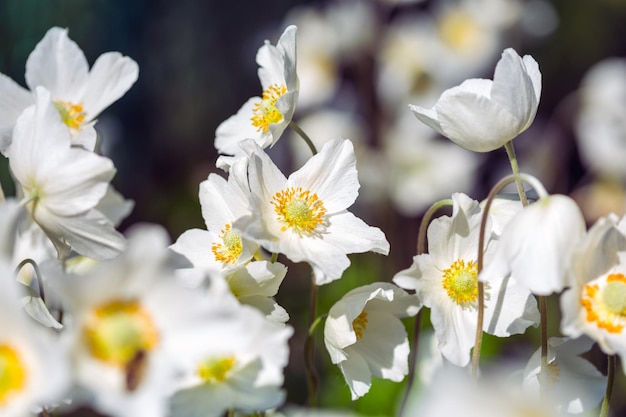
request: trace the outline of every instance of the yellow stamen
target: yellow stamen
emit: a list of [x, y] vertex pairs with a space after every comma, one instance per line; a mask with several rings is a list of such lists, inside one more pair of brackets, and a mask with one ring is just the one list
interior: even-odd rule
[[281, 230], [285, 231], [289, 228], [296, 233], [300, 235], [305, 234], [311, 236], [319, 225], [323, 224], [326, 211], [323, 203], [314, 192], [313, 194], [308, 190], [304, 190], [300, 187], [290, 187], [286, 189], [276, 193], [272, 198], [271, 204], [274, 205], [274, 210], [278, 215], [277, 219], [283, 224]]
[[55, 107], [61, 116], [63, 122], [69, 127], [75, 129], [79, 128], [82, 124], [84, 122], [86, 114], [84, 110], [82, 105], [63, 101], [55, 101], [54, 104]]
[[226, 224], [220, 235], [221, 242], [213, 242], [211, 249], [217, 261], [226, 264], [235, 264], [242, 252], [242, 244], [241, 237], [234, 232], [231, 228], [232, 224]]
[[455, 10], [449, 10], [439, 22], [439, 29], [440, 35], [444, 42], [451, 48], [460, 52], [467, 53], [471, 52], [479, 44], [485, 42], [485, 35], [484, 31], [473, 17], [466, 12]]
[[251, 119], [253, 126], [257, 127], [257, 131], [267, 133], [269, 129], [269, 125], [281, 122], [283, 120], [283, 116], [276, 106], [276, 101], [288, 91], [285, 85], [273, 84], [263, 91], [261, 103], [254, 104], [253, 115]]
[[235, 364], [235, 358], [231, 356], [223, 358], [210, 358], [204, 361], [198, 366], [197, 375], [206, 383], [211, 383], [224, 381], [234, 366]]
[[352, 324], [355, 334], [356, 332], [357, 341], [361, 339], [363, 337], [363, 333], [367, 327], [368, 321], [368, 316], [367, 312], [363, 311], [353, 321]]
[[17, 394], [25, 388], [27, 377], [26, 370], [18, 352], [11, 346], [7, 344], [0, 344], [0, 406], [6, 404]]
[[599, 327], [611, 333], [621, 333], [626, 325], [626, 277], [620, 273], [615, 274], [609, 274], [605, 279], [597, 280], [584, 286], [581, 292], [581, 304], [585, 311], [585, 317], [588, 322], [594, 323]]
[[149, 352], [157, 345], [159, 337], [156, 327], [149, 313], [141, 307], [136, 300], [114, 300], [95, 308], [87, 320], [84, 327], [84, 336], [88, 349], [95, 358], [112, 365], [124, 368], [139, 354]]
[[459, 259], [454, 262], [449, 268], [443, 271], [443, 277], [442, 284], [448, 295], [452, 300], [464, 308], [472, 306], [476, 303], [478, 296], [477, 264], [470, 260], [466, 265], [465, 260]]

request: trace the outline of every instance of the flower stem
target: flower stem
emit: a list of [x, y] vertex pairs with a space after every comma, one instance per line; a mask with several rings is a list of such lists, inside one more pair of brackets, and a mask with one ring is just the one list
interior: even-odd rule
[[[409, 367], [410, 365], [409, 373], [407, 377], [407, 382], [402, 402], [398, 414], [401, 417], [404, 412], [408, 398], [412, 389], [415, 377], [419, 341], [421, 329], [421, 325], [422, 311], [420, 310], [415, 319], [413, 332], [412, 343], [413, 348], [410, 352]], [[418, 232], [417, 247], [417, 255], [425, 253], [427, 228], [435, 212], [441, 208], [441, 207], [453, 205], [453, 201], [450, 199], [444, 199], [433, 204], [426, 212], [422, 218]]]
[[315, 280], [314, 273], [311, 276], [311, 285], [309, 311], [309, 331], [306, 336], [305, 345], [305, 370], [308, 392], [308, 406], [313, 408], [317, 406], [317, 396], [319, 384], [319, 376], [315, 367], [315, 345], [314, 332], [310, 330], [312, 327], [314, 330], [314, 325], [316, 321], [317, 295], [317, 286]]
[[318, 152], [315, 146], [309, 137], [295, 122], [291, 121], [289, 125], [298, 135], [302, 137], [302, 138], [308, 146], [311, 151], [313, 155], [316, 155]]
[[527, 206], [528, 202], [526, 194], [524, 190], [521, 178], [519, 176], [520, 172], [514, 147], [511, 140], [504, 145], [511, 167], [513, 173], [516, 177], [515, 181], [518, 193], [523, 207]]
[[599, 417], [608, 417], [609, 413], [609, 408], [613, 390], [615, 369], [616, 365], [616, 355], [608, 355], [607, 372], [607, 383], [606, 390], [601, 407]]
[[37, 281], [38, 287], [38, 291], [41, 299], [45, 304], [45, 296], [43, 284], [40, 271], [37, 264], [33, 259], [27, 258], [20, 262], [15, 270], [16, 275], [26, 264], [30, 264], [33, 268]]

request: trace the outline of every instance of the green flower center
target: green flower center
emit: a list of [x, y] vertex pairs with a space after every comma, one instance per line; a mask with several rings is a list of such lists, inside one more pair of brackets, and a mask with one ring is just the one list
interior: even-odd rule
[[472, 307], [477, 300], [478, 296], [477, 264], [470, 260], [466, 265], [465, 260], [459, 259], [454, 262], [449, 268], [443, 271], [443, 277], [442, 284], [448, 295], [454, 302], [464, 307]]
[[223, 358], [211, 358], [207, 359], [200, 364], [197, 369], [197, 375], [206, 383], [212, 383], [224, 381], [234, 366], [236, 361], [234, 357], [231, 356]]

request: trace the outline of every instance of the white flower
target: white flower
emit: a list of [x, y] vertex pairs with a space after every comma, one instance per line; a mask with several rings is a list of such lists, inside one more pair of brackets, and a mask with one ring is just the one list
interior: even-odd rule
[[[477, 260], [480, 223], [482, 214], [479, 204], [463, 194], [452, 194], [453, 206], [452, 217], [442, 216], [432, 221], [428, 228], [428, 253], [415, 256], [411, 267], [395, 275], [393, 281], [403, 288], [415, 290], [417, 296], [425, 306], [431, 308], [431, 319], [442, 355], [457, 366], [466, 366], [470, 359], [470, 351], [474, 344], [477, 321], [478, 284], [477, 271]], [[536, 324], [539, 317], [535, 300], [527, 290], [521, 287], [512, 279], [506, 279], [485, 286], [485, 315], [483, 331], [501, 337], [507, 337], [512, 334], [523, 333], [528, 326]], [[497, 242], [486, 240], [486, 250]], [[485, 233], [488, 238], [491, 233], [491, 227], [489, 222]], [[489, 260], [489, 252], [485, 252], [485, 259]]]
[[276, 143], [291, 121], [296, 105], [298, 97], [299, 82], [296, 70], [296, 26], [290, 26], [285, 29], [276, 46], [272, 45], [267, 41], [258, 51], [256, 58], [259, 67], [258, 74], [263, 90], [262, 97], [254, 97], [248, 100], [236, 114], [220, 124], [216, 131], [215, 146], [219, 153], [240, 156], [242, 152], [237, 143], [245, 138], [253, 138], [260, 147], [265, 148]]
[[240, 230], [249, 238], [256, 241], [271, 252], [284, 254], [294, 262], [306, 261], [312, 266], [317, 286], [340, 278], [343, 272], [351, 264], [346, 254], [370, 251], [388, 254], [389, 245], [382, 231], [366, 224], [347, 210], [356, 200], [359, 188], [353, 147], [350, 141], [338, 139], [327, 142], [318, 154], [312, 157], [303, 167], [286, 178], [263, 151], [251, 140], [242, 142], [242, 147], [250, 154], [249, 171], [251, 198], [251, 214], [235, 222], [235, 228]]
[[561, 195], [551, 195], [543, 198], [519, 211], [508, 223], [499, 240], [498, 247], [491, 262], [487, 263], [480, 276], [481, 281], [491, 283], [497, 282], [510, 274], [516, 281], [534, 294], [545, 295], [561, 291], [566, 285], [566, 268], [569, 263], [572, 249], [585, 233], [585, 223], [579, 208], [571, 198]]
[[95, 118], [107, 107], [118, 99], [131, 87], [138, 77], [138, 66], [131, 58], [122, 56], [119, 52], [109, 52], [101, 55], [90, 70], [83, 52], [67, 35], [67, 29], [52, 27], [27, 58], [25, 80], [31, 91], [26, 90], [4, 75], [0, 74], [0, 117], [0, 151], [4, 153], [10, 144], [10, 133], [20, 113], [35, 102], [35, 91], [38, 86], [44, 86], [51, 94], [51, 100], [71, 133], [73, 143], [81, 145], [90, 150], [94, 149], [97, 136], [94, 128]]
[[399, 318], [412, 316], [418, 313], [421, 306], [417, 298], [389, 283], [380, 282], [356, 288], [344, 295], [329, 311], [324, 330], [324, 341], [332, 362], [338, 365], [351, 390], [352, 401], [364, 395], [370, 390], [372, 376], [399, 382], [408, 374], [408, 363], [409, 345], [406, 332]]
[[110, 160], [79, 147], [72, 147], [69, 132], [63, 124], [50, 99], [50, 94], [42, 87], [37, 87], [37, 104], [25, 110], [17, 120], [14, 131], [14, 141], [8, 153], [9, 165], [33, 219], [45, 232], [52, 241], [62, 257], [68, 256], [70, 248], [83, 255], [99, 259], [116, 257], [124, 246], [124, 239], [114, 228], [111, 222], [95, 208], [108, 191], [109, 183], [116, 170]]
[[562, 338], [550, 338], [548, 342], [548, 352], [546, 373], [544, 385], [540, 385], [540, 365], [541, 349], [537, 350], [530, 359], [524, 371], [524, 388], [539, 399], [540, 389], [544, 389], [544, 394], [563, 411], [578, 414], [598, 406], [604, 394], [606, 386], [606, 377], [599, 372], [594, 365], [580, 356], [591, 349], [594, 341], [586, 337], [576, 339]]
[[245, 306], [241, 306], [235, 310], [218, 312], [205, 320], [203, 325], [177, 337], [172, 346], [181, 354], [177, 356], [176, 361], [183, 373], [182, 379], [177, 385], [177, 391], [171, 399], [171, 416], [176, 417], [207, 416], [221, 416], [228, 409], [239, 410], [250, 413], [276, 407], [282, 404], [285, 398], [285, 393], [281, 388], [283, 381], [283, 369], [288, 362], [289, 350], [287, 342], [293, 331], [292, 327], [279, 325], [267, 320], [255, 310]]
[[[626, 254], [626, 238], [618, 226], [616, 216], [603, 217], [594, 224], [582, 241], [576, 247], [569, 270], [570, 274], [570, 288], [563, 293], [560, 300], [562, 316], [561, 327], [562, 334], [575, 338], [585, 334], [597, 342], [602, 350], [608, 354], [619, 354], [623, 360], [626, 356], [626, 319], [623, 313], [626, 309]], [[622, 359], [623, 366], [626, 372], [626, 365]]]
[[4, 417], [22, 417], [28, 415], [35, 406], [46, 406], [62, 400], [67, 393], [70, 381], [70, 371], [68, 357], [56, 338], [25, 315], [18, 299], [20, 295], [12, 271], [6, 263], [0, 261], [0, 406], [0, 414]]
[[199, 292], [182, 286], [175, 280], [172, 267], [168, 265], [169, 257], [167, 233], [161, 227], [142, 225], [133, 229], [129, 234], [127, 251], [114, 260], [98, 264], [84, 275], [60, 275], [49, 285], [62, 296], [68, 324], [62, 334], [72, 353], [77, 390], [73, 397], [75, 405], [87, 403], [104, 413], [118, 417], [144, 415], [157, 417], [166, 415], [166, 399], [176, 384], [176, 374], [172, 356], [186, 353], [172, 352], [168, 345], [191, 327], [197, 328], [206, 309], [207, 299]]
[[536, 61], [530, 56], [519, 57], [513, 49], [509, 48], [504, 51], [496, 67], [493, 81], [482, 79], [468, 79], [458, 86], [445, 91], [433, 108], [429, 109], [413, 105], [409, 106], [419, 120], [466, 149], [478, 152], [488, 152], [503, 146], [529, 127], [535, 117], [541, 92], [541, 75]]

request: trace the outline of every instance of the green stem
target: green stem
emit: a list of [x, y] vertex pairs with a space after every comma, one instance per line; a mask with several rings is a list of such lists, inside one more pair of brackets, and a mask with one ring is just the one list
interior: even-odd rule
[[513, 173], [516, 177], [515, 181], [518, 193], [523, 207], [527, 206], [528, 204], [527, 196], [523, 187], [521, 178], [519, 176], [520, 173], [517, 159], [514, 147], [511, 140], [504, 145], [511, 167]]
[[614, 383], [614, 377], [616, 365], [616, 355], [608, 355], [607, 372], [607, 384], [605, 393], [601, 407], [599, 417], [608, 417], [610, 404]]
[[291, 121], [289, 125], [298, 135], [302, 137], [302, 138], [308, 146], [311, 151], [313, 155], [316, 155], [318, 152], [315, 146], [309, 137], [295, 122]]
[[27, 264], [31, 264], [34, 270], [38, 286], [38, 291], [41, 299], [45, 304], [45, 296], [43, 284], [40, 271], [37, 264], [33, 259], [27, 258], [19, 263], [15, 270], [15, 275]]
[[[308, 392], [308, 406], [312, 408], [317, 407], [317, 396], [319, 384], [319, 376], [315, 367], [315, 344], [314, 333], [310, 331], [307, 334], [304, 347], [305, 351], [305, 370]], [[312, 328], [316, 320], [317, 298], [317, 287], [314, 274], [312, 274], [311, 279], [310, 304], [309, 307], [309, 329]]]
[[[420, 310], [415, 319], [413, 332], [412, 343], [413, 348], [410, 352], [409, 367], [410, 365], [409, 373], [407, 377], [407, 382], [402, 402], [397, 416], [402, 416], [415, 379], [416, 367], [421, 325], [422, 311]], [[454, 202], [450, 199], [446, 199], [434, 203], [426, 212], [422, 218], [418, 232], [417, 247], [417, 255], [425, 253], [427, 229], [430, 222], [436, 211], [445, 206], [452, 206]]]
[[271, 256], [270, 262], [273, 263], [275, 263], [276, 262], [278, 258], [278, 254], [277, 252], [273, 252]]

